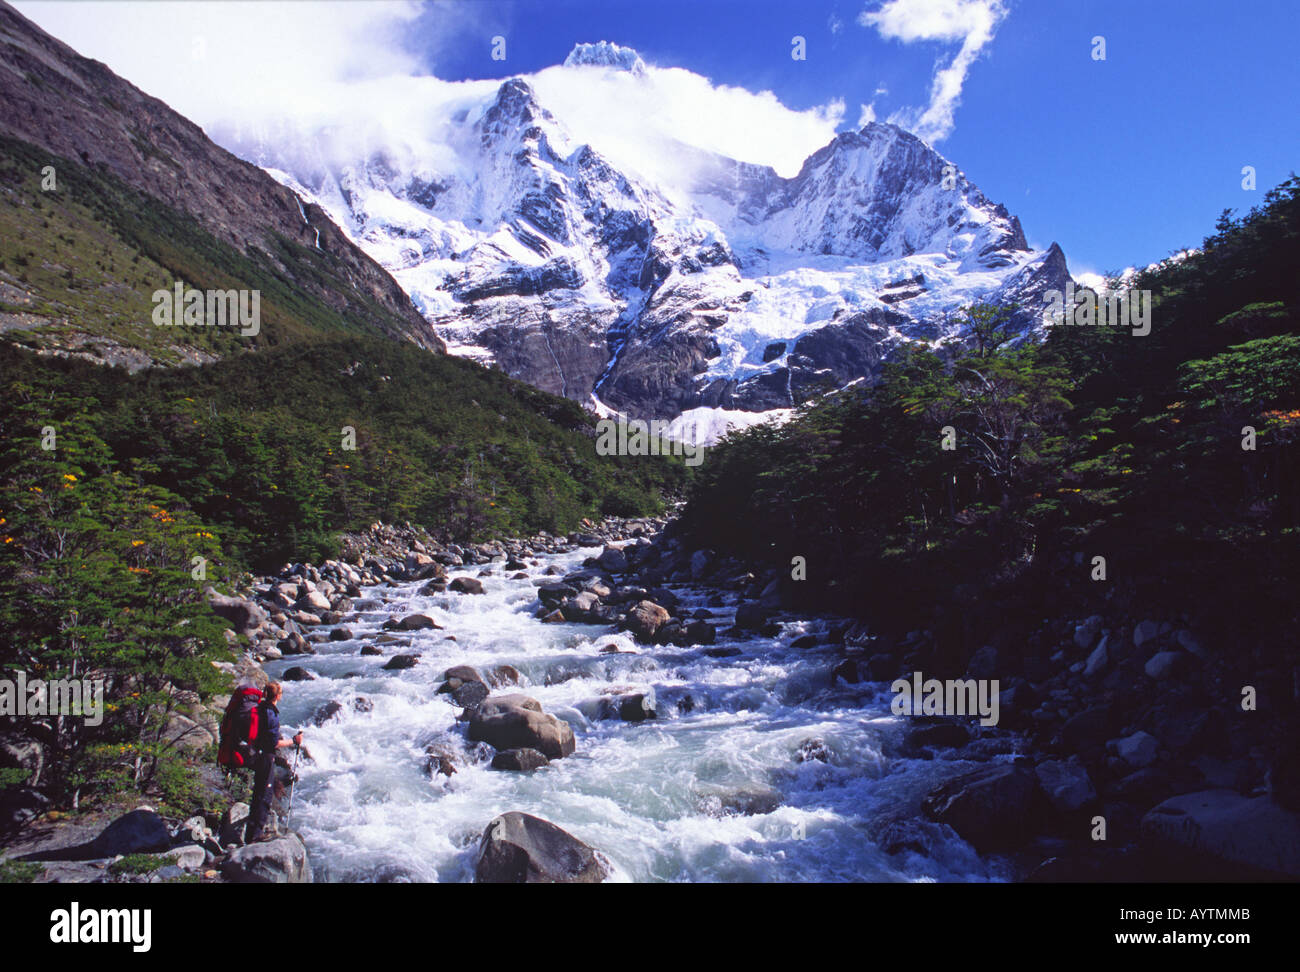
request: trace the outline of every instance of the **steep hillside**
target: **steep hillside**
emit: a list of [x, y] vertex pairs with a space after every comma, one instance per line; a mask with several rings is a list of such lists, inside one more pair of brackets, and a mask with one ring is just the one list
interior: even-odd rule
[[[431, 348], [441, 347], [394, 279], [346, 238], [329, 219], [258, 169], [212, 143], [200, 128], [95, 62], [81, 57], [0, 2], [0, 218], [3, 222], [0, 280], [0, 325], [9, 336], [21, 331], [23, 341], [131, 365], [204, 359], [229, 350], [282, 343], [318, 330], [378, 333]], [[192, 288], [262, 290], [261, 332], [238, 339], [203, 328], [155, 328], [150, 319], [153, 292], [170, 289], [177, 280]]]

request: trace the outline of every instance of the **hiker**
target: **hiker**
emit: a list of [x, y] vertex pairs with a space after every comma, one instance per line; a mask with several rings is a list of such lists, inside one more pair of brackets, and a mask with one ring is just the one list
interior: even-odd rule
[[244, 842], [250, 843], [260, 838], [270, 813], [273, 796], [273, 779], [276, 750], [292, 746], [301, 747], [302, 737], [301, 730], [294, 736], [292, 742], [281, 738], [277, 704], [282, 694], [282, 686], [276, 682], [270, 682], [258, 707], [257, 735], [253, 747], [254, 784], [251, 809]]

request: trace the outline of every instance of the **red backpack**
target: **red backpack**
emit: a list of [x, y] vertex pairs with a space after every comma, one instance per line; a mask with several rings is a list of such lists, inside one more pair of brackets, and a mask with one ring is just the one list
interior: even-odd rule
[[236, 768], [247, 766], [252, 763], [253, 749], [259, 730], [259, 706], [262, 699], [262, 691], [254, 687], [236, 689], [227, 706], [221, 725], [219, 741], [218, 764], [225, 767]]

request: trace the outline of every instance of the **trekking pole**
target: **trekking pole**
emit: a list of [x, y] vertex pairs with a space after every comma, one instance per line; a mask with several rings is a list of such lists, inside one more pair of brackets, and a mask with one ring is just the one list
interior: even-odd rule
[[297, 779], [296, 771], [301, 750], [301, 745], [295, 745], [295, 757], [291, 771], [291, 781], [290, 785], [288, 806], [286, 814], [285, 823], [286, 831], [288, 828], [292, 813], [294, 789]]

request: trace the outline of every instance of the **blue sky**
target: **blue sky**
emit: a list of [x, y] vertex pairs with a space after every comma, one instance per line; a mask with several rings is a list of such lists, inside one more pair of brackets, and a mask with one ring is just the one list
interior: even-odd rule
[[[1295, 0], [1014, 0], [964, 82], [953, 131], [936, 145], [988, 194], [1020, 217], [1032, 244], [1060, 243], [1078, 268], [1101, 272], [1151, 262], [1204, 238], [1222, 209], [1248, 210], [1266, 190], [1300, 168], [1300, 3]], [[527, 0], [473, 0], [462, 24], [441, 22], [424, 55], [439, 77], [451, 79], [501, 77], [503, 65], [490, 59], [490, 36], [506, 36], [510, 70], [530, 72], [561, 61], [576, 41], [608, 40], [636, 48], [652, 64], [684, 67], [722, 84], [772, 91], [788, 106], [803, 110], [841, 97], [847, 105], [843, 128], [855, 127], [859, 104], [873, 104], [877, 119], [926, 103], [935, 67], [955, 55], [957, 43], [886, 40], [856, 18], [882, 4], [833, 0], [764, 3], [757, 0], [551, 1], [543, 6]], [[807, 61], [791, 59], [791, 36], [807, 37]], [[1258, 191], [1242, 190], [1244, 165], [1256, 167]], [[1106, 37], [1106, 60], [1092, 60], [1092, 37]], [[432, 32], [431, 15], [420, 26]]]
[[[877, 120], [897, 120], [925, 135], [991, 197], [1020, 217], [1032, 245], [1060, 242], [1076, 274], [1145, 264], [1202, 240], [1224, 208], [1244, 211], [1300, 165], [1300, 60], [1295, 56], [1300, 0], [640, 0], [440, 0], [436, 3], [83, 3], [18, 1], [19, 8], [51, 32], [207, 125], [256, 105], [288, 110], [294, 93], [330, 100], [327, 84], [389, 73], [460, 81], [530, 74], [561, 62], [576, 43], [607, 40], [636, 48], [652, 66], [683, 68], [718, 85], [771, 92], [787, 107], [807, 114], [793, 119], [756, 109], [743, 122], [773, 129], [754, 138], [797, 142], [799, 158], [829, 136], [835, 122], [808, 123], [815, 112], [855, 128], [868, 104]], [[159, 49], [185, 50], [191, 33], [208, 54], [205, 60], [158, 56]], [[1255, 166], [1258, 191], [1242, 190], [1242, 167]], [[790, 57], [793, 35], [807, 38], [807, 60]], [[490, 58], [494, 35], [506, 37], [506, 62]], [[1106, 60], [1091, 58], [1096, 35], [1106, 38]], [[931, 87], [943, 72], [950, 84], [938, 98]], [[709, 110], [726, 113], [734, 100], [719, 97]]]

